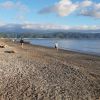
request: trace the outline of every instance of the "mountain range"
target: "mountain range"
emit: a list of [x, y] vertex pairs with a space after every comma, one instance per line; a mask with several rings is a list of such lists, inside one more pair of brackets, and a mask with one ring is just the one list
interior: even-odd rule
[[75, 38], [80, 39], [84, 38], [88, 39], [86, 38], [90, 39], [89, 38], [93, 39], [94, 38], [99, 38], [100, 40], [100, 29], [90, 29], [86, 30], [88, 29], [76, 28], [77, 29], [73, 28], [70, 28], [66, 26], [56, 25], [48, 24], [50, 25], [34, 24], [2, 24], [4, 25], [0, 25], [0, 37], [9, 37], [16, 38], [14, 37], [21, 38], [19, 37], [32, 38]]
[[45, 34], [50, 33], [54, 32], [52, 33], [57, 32], [65, 32], [65, 33], [69, 32], [73, 32], [88, 33], [100, 33], [100, 29], [79, 29], [71, 28], [67, 28], [67, 26], [54, 25], [50, 24], [48, 25], [44, 24], [46, 25], [38, 24], [3, 24], [5, 25], [0, 25], [0, 32], [7, 33], [14, 33], [12, 32], [17, 33], [35, 33], [39, 34], [38, 33], [40, 34], [47, 33]]

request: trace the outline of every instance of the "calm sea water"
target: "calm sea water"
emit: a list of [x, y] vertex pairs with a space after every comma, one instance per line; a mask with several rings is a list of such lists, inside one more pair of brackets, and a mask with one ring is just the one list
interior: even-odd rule
[[62, 49], [74, 51], [86, 53], [90, 54], [88, 53], [100, 55], [100, 40], [98, 39], [99, 40], [94, 39], [90, 40], [85, 39], [84, 41], [84, 39], [80, 40], [74, 39], [29, 39], [26, 41], [28, 41], [32, 44], [44, 46], [49, 47], [54, 47], [55, 43], [57, 42], [59, 46], [60, 49]]

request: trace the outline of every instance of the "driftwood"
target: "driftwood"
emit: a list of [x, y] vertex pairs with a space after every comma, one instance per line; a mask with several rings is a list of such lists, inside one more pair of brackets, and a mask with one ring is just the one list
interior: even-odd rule
[[5, 48], [5, 46], [4, 45], [0, 45], [0, 48]]
[[3, 51], [6, 53], [14, 53], [16, 52], [12, 50], [10, 51]]

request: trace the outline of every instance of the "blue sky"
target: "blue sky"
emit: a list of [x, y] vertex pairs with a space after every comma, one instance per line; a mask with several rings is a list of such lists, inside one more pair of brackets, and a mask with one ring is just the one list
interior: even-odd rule
[[65, 25], [71, 27], [84, 26], [82, 27], [91, 28], [89, 27], [95, 28], [100, 26], [100, 1], [98, 0], [0, 0], [0, 24], [2, 25], [3, 23], [7, 24], [8, 23], [14, 23], [21, 24], [25, 23], [38, 24], [44, 24]]

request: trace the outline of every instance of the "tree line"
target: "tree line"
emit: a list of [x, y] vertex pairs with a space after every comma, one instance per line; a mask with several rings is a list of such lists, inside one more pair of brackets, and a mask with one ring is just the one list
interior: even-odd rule
[[85, 33], [71, 32], [65, 32], [67, 33], [63, 32], [56, 32], [52, 33], [46, 33], [48, 34], [44, 33], [46, 34], [40, 33], [0, 33], [0, 37], [3, 38], [22, 38], [20, 37], [27, 38], [62, 38], [65, 39], [63, 38], [70, 39], [94, 39], [95, 38], [96, 39], [100, 39], [100, 33]]

